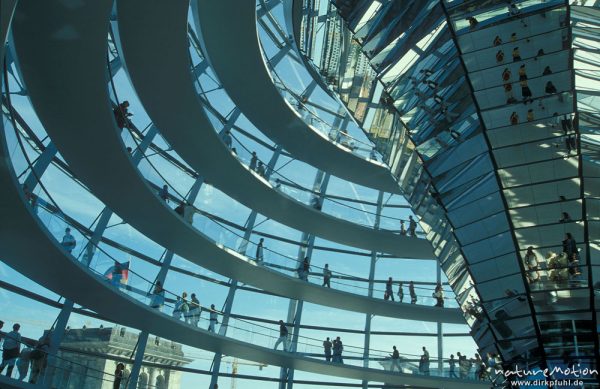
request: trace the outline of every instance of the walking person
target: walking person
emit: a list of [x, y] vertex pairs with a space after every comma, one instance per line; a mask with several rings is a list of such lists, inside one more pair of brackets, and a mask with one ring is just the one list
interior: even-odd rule
[[329, 269], [329, 265], [327, 264], [326, 263], [323, 269], [323, 282], [322, 286], [327, 286], [325, 287], [331, 288], [330, 282], [332, 274], [331, 270]]
[[152, 292], [151, 300], [150, 304], [151, 308], [157, 309], [157, 310], [161, 311], [163, 306], [164, 306], [165, 294], [165, 290], [163, 289], [161, 281], [156, 281], [154, 289]]
[[126, 100], [113, 109], [113, 113], [118, 126], [122, 131], [122, 129], [131, 127], [131, 122], [129, 117], [134, 116], [128, 110], [130, 103]]
[[409, 217], [409, 229], [408, 231], [410, 236], [414, 237], [416, 236], [416, 232], [417, 224], [412, 215], [410, 216]]
[[467, 377], [468, 373], [468, 370], [471, 368], [468, 366], [469, 362], [467, 360], [466, 356], [464, 356], [459, 352], [457, 352], [458, 361], [459, 367], [459, 378], [463, 379]]
[[452, 378], [458, 378], [456, 374], [455, 369], [457, 361], [452, 353], [448, 362], [449, 364], [449, 377]]
[[483, 361], [481, 357], [478, 353], [475, 353], [475, 358], [474, 362], [475, 366], [475, 378], [479, 380], [483, 380], [485, 376], [487, 371], [487, 367], [485, 363]]
[[520, 54], [520, 52], [519, 47], [515, 47], [512, 52], [513, 62], [517, 62], [522, 60]]
[[16, 361], [20, 354], [21, 336], [19, 332], [20, 328], [20, 324], [17, 323], [12, 326], [13, 330], [6, 335], [3, 345], [2, 361], [0, 365], [0, 375], [6, 366], [7, 368], [6, 376], [11, 377]]
[[256, 170], [258, 160], [257, 155], [255, 151], [253, 151], [252, 154], [249, 166], [250, 170]]
[[167, 186], [165, 183], [159, 192], [159, 197], [168, 204], [169, 202], [169, 193], [168, 184]]
[[333, 362], [343, 364], [343, 359], [342, 355], [343, 349], [343, 344], [339, 336], [333, 341]]
[[444, 307], [444, 293], [443, 288], [440, 282], [438, 282], [438, 283], [433, 294], [433, 297], [436, 298], [436, 307]]
[[173, 310], [172, 315], [172, 317], [176, 319], [176, 320], [180, 320], [181, 318], [182, 313], [181, 308], [183, 303], [180, 297], [178, 296], [177, 295]]
[[523, 81], [528, 79], [526, 68], [525, 64], [522, 64], [519, 68], [518, 72], [519, 76], [519, 81]]
[[565, 238], [563, 241], [563, 252], [568, 256], [566, 257], [570, 258], [577, 255], [578, 251], [577, 249], [575, 240], [573, 238], [571, 233], [567, 233], [565, 234]]
[[404, 220], [400, 220], [400, 234], [401, 236], [405, 236], [407, 235], [407, 231], [406, 229]]
[[218, 319], [217, 312], [213, 303], [210, 307], [209, 320], [209, 324], [208, 331], [211, 332], [215, 332], [215, 327], [217, 323], [218, 325]]
[[279, 320], [279, 337], [275, 343], [274, 348], [276, 351], [279, 345], [279, 344], [283, 343], [283, 351], [288, 351], [288, 330], [283, 320]]
[[501, 49], [497, 51], [495, 57], [496, 55], [496, 59], [497, 63], [502, 63], [504, 61], [505, 55], [503, 50]]
[[187, 293], [183, 291], [182, 296], [182, 301], [181, 308], [180, 308], [184, 319], [184, 323], [191, 324], [190, 308], [189, 304], [187, 300]]
[[265, 177], [266, 173], [266, 169], [264, 164], [260, 161], [258, 161], [258, 165], [256, 171], [261, 177]]
[[573, 125], [573, 120], [569, 115], [565, 114], [560, 121], [562, 129], [566, 136], [570, 132], [574, 130]]
[[197, 327], [200, 319], [201, 311], [201, 306], [199, 301], [195, 293], [191, 293], [191, 300], [189, 313], [191, 320], [191, 324], [195, 327]]
[[62, 239], [61, 244], [66, 251], [70, 253], [72, 252], [76, 245], [76, 241], [74, 237], [71, 234], [71, 229], [66, 227], [65, 232], [65, 233]]
[[399, 359], [399, 353], [396, 346], [394, 344], [392, 354], [390, 354], [391, 358], [391, 371], [393, 372], [395, 366], [398, 370], [398, 372], [401, 372], [400, 362]]
[[430, 373], [430, 356], [428, 351], [424, 345], [422, 348], [423, 354], [421, 355], [419, 365], [421, 373], [428, 376]]
[[260, 238], [259, 242], [257, 245], [256, 251], [256, 255], [255, 257], [257, 262], [262, 262], [264, 259], [264, 238]]
[[516, 100], [514, 97], [512, 84], [509, 82], [508, 82], [504, 84], [504, 90], [507, 104], [512, 104], [516, 102]]
[[390, 299], [393, 301], [395, 301], [394, 299], [394, 295], [392, 287], [393, 283], [392, 281], [392, 277], [389, 277], [387, 282], [386, 283], [386, 288], [384, 294], [384, 300], [386, 300], [386, 301]]
[[399, 299], [399, 302], [402, 303], [403, 301], [404, 295], [403, 288], [403, 284], [404, 283], [400, 282], [397, 294]]
[[509, 68], [505, 68], [502, 73], [502, 80], [505, 82], [509, 82], [511, 78], [512, 73], [511, 72]]
[[417, 300], [417, 295], [416, 295], [413, 281], [410, 281], [409, 286], [409, 293], [411, 297], [411, 304], [416, 304]]
[[578, 250], [576, 246], [576, 242], [571, 233], [565, 233], [565, 240], [563, 240], [563, 251], [566, 255], [569, 263], [568, 268], [569, 266], [569, 274], [573, 276], [580, 276], [581, 272], [578, 265], [579, 263], [579, 254]]
[[215, 327], [219, 322], [217, 314], [217, 311], [215, 307], [215, 304], [210, 304], [210, 310], [208, 316], [208, 332], [215, 332]]
[[124, 371], [125, 367], [123, 363], [118, 363], [114, 374], [115, 378], [113, 384], [113, 389], [120, 389], [121, 387], [121, 382], [123, 378], [124, 374]]
[[522, 95], [523, 101], [524, 104], [531, 103], [533, 102], [532, 97], [532, 92], [528, 85], [528, 83], [527, 79], [524, 79], [519, 81], [521, 88]]
[[494, 354], [488, 352], [486, 355], [487, 373], [488, 378], [492, 377], [491, 376], [495, 377], [497, 373], [496, 369], [497, 367], [497, 362], [495, 357]]
[[300, 265], [297, 271], [298, 273], [299, 279], [306, 281], [308, 281], [308, 277], [310, 270], [310, 262], [308, 257], [306, 257]]
[[328, 363], [329, 362], [331, 361], [332, 353], [332, 342], [331, 342], [329, 337], [328, 336], [324, 342], [323, 340], [323, 344], [325, 359]]
[[570, 155], [572, 151], [578, 152], [577, 151], [577, 144], [576, 135], [575, 135], [570, 134], [565, 137], [565, 144], [569, 155]]

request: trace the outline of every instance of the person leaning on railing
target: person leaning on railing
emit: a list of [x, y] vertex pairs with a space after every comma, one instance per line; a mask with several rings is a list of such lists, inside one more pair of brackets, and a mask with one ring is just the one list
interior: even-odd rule
[[156, 281], [156, 283], [154, 289], [152, 293], [150, 305], [151, 307], [160, 311], [164, 305], [165, 297], [165, 290], [163, 289], [161, 281]]

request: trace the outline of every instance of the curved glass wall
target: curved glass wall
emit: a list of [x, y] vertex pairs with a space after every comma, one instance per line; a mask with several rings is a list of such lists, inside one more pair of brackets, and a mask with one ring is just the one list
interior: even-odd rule
[[[394, 112], [406, 126], [423, 168], [409, 178], [416, 191], [430, 192], [433, 202], [424, 207], [425, 196], [413, 195], [410, 201], [414, 208], [443, 207], [459, 246], [438, 245], [442, 265], [467, 316], [480, 349], [500, 353], [509, 368], [513, 363], [563, 368], [571, 357], [583, 368], [597, 366], [596, 291], [589, 287], [594, 278], [593, 222], [588, 211], [595, 198], [593, 146], [595, 71], [598, 61], [589, 51], [597, 45], [595, 4], [588, 2], [543, 1], [485, 2], [457, 1], [429, 2], [415, 6], [366, 1], [352, 4], [342, 1], [333, 2], [336, 7], [325, 7], [319, 2], [306, 1], [302, 33], [304, 48], [326, 76], [341, 70], [336, 66], [352, 56], [346, 51], [332, 48], [352, 40], [357, 57], [368, 61], [362, 80], [381, 82], [385, 94], [374, 107]], [[432, 228], [430, 238], [437, 243], [448, 225], [423, 219], [422, 223]], [[392, 139], [382, 149], [400, 147], [402, 142]], [[395, 27], [410, 18], [414, 20], [408, 30]], [[339, 78], [330, 80], [344, 100]], [[333, 56], [342, 60], [324, 60]], [[585, 383], [594, 386], [588, 376]], [[558, 338], [561, 327], [565, 336]], [[409, 146], [403, 154], [413, 152]]]
[[[74, 258], [87, 262], [100, 279], [108, 278], [116, 262], [129, 265], [127, 284], [120, 286], [120, 291], [149, 304], [154, 283], [161, 278], [166, 289], [165, 314], [172, 314], [172, 306], [181, 292], [196, 293], [204, 309], [212, 304], [229, 320], [226, 336], [270, 346], [277, 335], [277, 321], [284, 318], [294, 302], [245, 285], [237, 285], [227, 315], [228, 297], [236, 282], [202, 268], [166, 251], [105, 208], [73, 175], [60, 155], [52, 152], [52, 145], [23, 92], [15, 64], [8, 62], [8, 74], [12, 105], [4, 98], [3, 119], [10, 146], [12, 162], [21, 182], [30, 184], [38, 216], [59, 242], [63, 239], [64, 229], [70, 226], [75, 240]], [[194, 226], [214, 240], [253, 257], [257, 240], [265, 237], [264, 265], [294, 276], [299, 260], [310, 246], [313, 271], [308, 281], [322, 283], [321, 266], [327, 262], [333, 271], [332, 287], [382, 299], [387, 277], [392, 276], [395, 282], [415, 281], [418, 303], [435, 305], [431, 295], [437, 281], [435, 261], [411, 261], [358, 250], [310, 236], [256, 214], [209, 185], [203, 184], [193, 202], [197, 210]], [[365, 332], [365, 315], [304, 303], [300, 311], [303, 316], [293, 333], [298, 334], [297, 352], [322, 358], [322, 342], [325, 337], [342, 336], [347, 363], [387, 369], [391, 343], [397, 343], [406, 364], [407, 372], [418, 370], [415, 360], [419, 358], [421, 343], [431, 351], [432, 362], [447, 345], [472, 356], [475, 349], [465, 326], [438, 325], [376, 317]], [[326, 192], [314, 187], [316, 170], [283, 153], [275, 166], [272, 183], [294, 198], [308, 203], [316, 193], [324, 195], [322, 211], [372, 227], [379, 223], [380, 228], [399, 230], [398, 223], [412, 214], [405, 199], [354, 185], [332, 177]], [[218, 382], [224, 386], [238, 380], [249, 388], [279, 385], [280, 368], [223, 357], [214, 368], [215, 355], [189, 346], [173, 345], [150, 334], [145, 348], [144, 361], [139, 370], [139, 382], [158, 382], [169, 373], [183, 386], [208, 385], [212, 374], [224, 376]], [[153, 126], [135, 96], [113, 50], [108, 57], [114, 68], [114, 91], [118, 101], [130, 100], [135, 129], [124, 133], [124, 142], [139, 159], [138, 167], [146, 179], [158, 190], [167, 181], [173, 201], [188, 196], [198, 177], [159, 134], [153, 134]], [[56, 385], [81, 382], [83, 376], [103, 375], [109, 381], [118, 361], [125, 363], [128, 375], [134, 367], [135, 352], [113, 355], [105, 350], [82, 356], [80, 335], [109, 332], [111, 337], [126, 339], [129, 345], [142, 334], [134, 329], [124, 329], [76, 305], [64, 326], [69, 329], [63, 338], [57, 360], [51, 367], [63, 372], [68, 364], [70, 375], [53, 373]], [[2, 264], [5, 297], [2, 302], [6, 326], [20, 321], [25, 336], [38, 340], [43, 330], [52, 328], [65, 301]], [[242, 161], [252, 149], [258, 151], [264, 161], [269, 161], [277, 147], [240, 116], [233, 124], [234, 144]], [[207, 69], [198, 76], [198, 93], [211, 104], [207, 110], [217, 129], [223, 127], [234, 108]], [[360, 382], [297, 372], [291, 382], [302, 387], [345, 384], [363, 386]], [[41, 174], [47, 193], [32, 179], [31, 170], [21, 152], [8, 114], [9, 109], [15, 119], [20, 140], [32, 162], [51, 161]], [[179, 363], [163, 366], [155, 355], [165, 343]], [[312, 109], [319, 108], [316, 116], [330, 118], [321, 112], [332, 109], [322, 101], [302, 102]], [[432, 367], [432, 374], [448, 374], [448, 363], [442, 360], [441, 366]], [[455, 297], [446, 285], [446, 306], [455, 307]], [[297, 96], [300, 92], [290, 80], [285, 87]], [[358, 126], [349, 132], [363, 143]], [[199, 322], [207, 326], [208, 311], [203, 311]], [[372, 257], [378, 262], [373, 274], [369, 274]], [[283, 81], [292, 71], [279, 69]], [[191, 45], [192, 66], [199, 66]], [[90, 367], [102, 359], [106, 368]], [[40, 313], [33, 321], [29, 314], [32, 310]], [[84, 370], [77, 362], [84, 360], [87, 366]], [[273, 50], [262, 39], [267, 53]], [[146, 151], [142, 143], [151, 138]]]

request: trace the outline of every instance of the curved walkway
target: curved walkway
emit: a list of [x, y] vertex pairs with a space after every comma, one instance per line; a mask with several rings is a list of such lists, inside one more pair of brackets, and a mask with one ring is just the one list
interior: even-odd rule
[[[471, 381], [388, 372], [376, 369], [334, 364], [267, 348], [221, 336], [192, 326], [168, 316], [122, 293], [115, 287], [95, 276], [80, 263], [70, 257], [34, 214], [32, 208], [27, 205], [23, 193], [17, 189], [19, 185], [12, 171], [12, 166], [8, 163], [0, 166], [0, 236], [0, 252], [4, 262], [43, 286], [90, 309], [118, 323], [154, 334], [158, 336], [195, 347], [244, 359], [279, 366], [284, 366], [309, 372], [361, 380], [427, 387], [462, 388], [486, 388], [483, 383]], [[9, 161], [8, 151], [3, 137], [0, 148], [0, 160]]]
[[194, 0], [191, 2], [197, 24], [197, 29], [201, 36], [207, 58], [228, 94], [249, 120], [266, 135], [275, 140], [294, 156], [320, 169], [343, 179], [365, 186], [392, 193], [400, 193], [400, 188], [385, 165], [353, 154], [340, 145], [330, 141], [325, 135], [310, 127], [293, 109], [287, 102], [276, 87], [263, 57], [257, 29], [256, 2], [251, 0], [237, 0], [203, 1]]
[[13, 26], [15, 47], [26, 87], [37, 114], [51, 138], [74, 171], [102, 201], [127, 222], [152, 240], [194, 263], [220, 274], [283, 296], [336, 308], [391, 317], [434, 322], [465, 323], [462, 314], [458, 309], [441, 308], [394, 303], [318, 286], [257, 265], [254, 261], [212, 240], [187, 223], [156, 195], [133, 164], [124, 146], [114, 119], [106, 82], [107, 23], [111, 10], [112, 0], [98, 0], [81, 7], [71, 8], [61, 3], [43, 2], [34, 6], [28, 1], [19, 4]]
[[[187, 28], [188, 6], [186, 2], [149, 2], [142, 0], [117, 2], [118, 35], [119, 50], [132, 83], [145, 109], [168, 141], [185, 161], [210, 182], [243, 204], [283, 224], [302, 231], [309, 232], [328, 240], [367, 250], [387, 253], [407, 258], [430, 259], [434, 257], [431, 245], [427, 240], [398, 235], [386, 230], [377, 230], [335, 217], [294, 200], [276, 190], [265, 180], [240, 163], [219, 137], [205, 113], [194, 86], [190, 68]], [[139, 17], [140, 8], [144, 10], [144, 18]]]
[[0, 2], [0, 60], [3, 61], [4, 57], [5, 46], [7, 39], [13, 14], [16, 4], [18, 0], [5, 0]]

